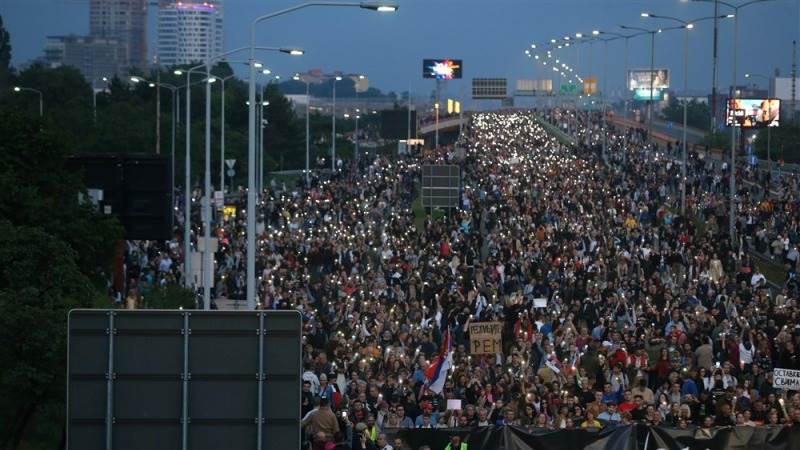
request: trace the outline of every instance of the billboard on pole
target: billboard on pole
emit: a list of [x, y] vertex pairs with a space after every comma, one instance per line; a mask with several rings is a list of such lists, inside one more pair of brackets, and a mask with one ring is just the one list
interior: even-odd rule
[[439, 80], [445, 80], [458, 79], [462, 78], [462, 69], [463, 65], [462, 60], [450, 59], [444, 58], [446, 59], [423, 59], [423, 78], [431, 78]]
[[507, 97], [507, 79], [503, 78], [472, 78], [472, 99], [503, 99]]
[[653, 89], [665, 89], [669, 88], [669, 73], [668, 69], [655, 69], [652, 71], [648, 69], [634, 69], [628, 71], [628, 86], [629, 90], [644, 89], [649, 89], [651, 86], [651, 80]]
[[550, 93], [553, 89], [553, 83], [552, 79], [547, 79], [527, 80], [521, 79], [523, 80], [517, 80], [516, 87], [517, 94], [520, 95], [543, 92], [544, 93]]
[[728, 99], [727, 118], [726, 125], [747, 128], [754, 128], [775, 127], [779, 126], [780, 120], [780, 100], [776, 99]]

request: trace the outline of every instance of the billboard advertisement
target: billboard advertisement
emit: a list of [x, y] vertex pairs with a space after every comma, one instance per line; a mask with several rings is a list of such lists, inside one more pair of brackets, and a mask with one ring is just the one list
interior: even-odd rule
[[640, 88], [650, 89], [651, 85], [651, 76], [652, 78], [652, 85], [653, 89], [665, 89], [669, 88], [669, 73], [668, 69], [655, 69], [652, 71], [648, 69], [635, 69], [628, 71], [628, 89], [634, 91]]
[[553, 79], [545, 79], [529, 80], [521, 79], [516, 81], [516, 90], [521, 93], [536, 92], [552, 92], [553, 88]]
[[654, 89], [651, 95], [649, 88], [638, 88], [634, 90], [634, 100], [647, 101], [659, 101], [663, 100], [664, 93], [663, 90], [658, 89]]
[[503, 78], [474, 78], [472, 81], [472, 98], [477, 99], [502, 99], [507, 97], [507, 79]]
[[583, 95], [589, 95], [594, 94], [598, 92], [597, 81], [596, 77], [586, 77], [583, 81]]
[[780, 100], [776, 99], [728, 99], [727, 106], [727, 118], [726, 125], [747, 128], [754, 128], [775, 127], [779, 126], [780, 118]]
[[462, 78], [462, 60], [450, 59], [423, 59], [423, 78], [431, 78], [439, 80], [445, 80], [458, 79]]

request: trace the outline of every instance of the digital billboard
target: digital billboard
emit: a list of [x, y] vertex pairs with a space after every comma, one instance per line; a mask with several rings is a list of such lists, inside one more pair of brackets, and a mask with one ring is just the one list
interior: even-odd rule
[[647, 101], [662, 101], [664, 93], [661, 89], [653, 89], [652, 95], [649, 88], [638, 88], [634, 90], [634, 100]]
[[754, 128], [775, 127], [779, 126], [780, 118], [780, 99], [728, 99], [727, 108], [727, 120], [726, 125], [747, 128]]
[[462, 60], [450, 59], [423, 59], [423, 78], [431, 78], [439, 80], [445, 80], [458, 79], [462, 78]]
[[652, 77], [652, 85], [653, 89], [665, 89], [669, 88], [669, 73], [668, 69], [655, 69], [652, 71], [648, 69], [636, 69], [628, 71], [628, 86], [629, 90], [634, 90], [642, 88], [649, 89], [651, 86], [651, 75]]

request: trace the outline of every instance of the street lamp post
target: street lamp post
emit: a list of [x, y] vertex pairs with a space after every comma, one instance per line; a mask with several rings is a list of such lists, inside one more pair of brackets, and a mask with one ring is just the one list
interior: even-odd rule
[[224, 179], [225, 175], [225, 92], [226, 94], [225, 85], [226, 81], [235, 75], [230, 75], [225, 77], [218, 77], [221, 84], [221, 92], [220, 131], [221, 137], [220, 160], [220, 188], [224, 196], [225, 188], [225, 183]]
[[[191, 191], [190, 180], [191, 168], [190, 164], [191, 122], [190, 112], [191, 108], [190, 81], [192, 72], [204, 68], [206, 69], [206, 75], [204, 79], [206, 86], [206, 158], [204, 184], [205, 192], [205, 201], [203, 205], [202, 219], [205, 223], [204, 242], [208, 244], [210, 240], [210, 135], [210, 83], [216, 80], [216, 77], [212, 78], [210, 72], [212, 62], [223, 59], [227, 56], [245, 50], [250, 50], [253, 55], [255, 50], [276, 51], [294, 54], [303, 54], [303, 50], [295, 49], [256, 46], [242, 47], [208, 58], [205, 63], [191, 68], [186, 73], [187, 77], [186, 124], [186, 174], [185, 199], [186, 203], [184, 236], [185, 242], [185, 266], [187, 287], [191, 286], [191, 253], [190, 238], [191, 216], [190, 212], [191, 206]], [[210, 309], [210, 284], [209, 280], [212, 262], [210, 252], [210, 246], [206, 245], [203, 262], [204, 302], [204, 308]], [[249, 61], [252, 70], [255, 62], [252, 57]], [[184, 71], [176, 70], [175, 75], [183, 75]]]
[[[97, 118], [97, 95], [96, 84], [98, 80], [97, 78], [92, 80], [93, 107], [93, 120], [96, 124]], [[108, 82], [108, 78], [104, 76], [99, 79], [101, 81], [107, 84]]]
[[[771, 127], [768, 123], [767, 130], [767, 149], [768, 169], [769, 179], [771, 183], [772, 177], [772, 170], [771, 147]], [[764, 75], [748, 73], [745, 73], [744, 78], [761, 78], [769, 83], [771, 82], [770, 78]], [[768, 85], [768, 96], [771, 97], [773, 95]]]
[[651, 30], [638, 27], [623, 26], [620, 27], [623, 29], [640, 31], [643, 34], [649, 34], [651, 38], [651, 46], [650, 79], [650, 87], [647, 105], [648, 105], [648, 140], [652, 142], [652, 130], [653, 103], [654, 83], [655, 80], [654, 67], [655, 39], [655, 35], [662, 32], [662, 29]]
[[14, 92], [31, 92], [36, 93], [39, 97], [39, 116], [43, 118], [43, 93], [39, 90], [32, 88], [17, 86], [13, 87]]
[[[729, 234], [731, 242], [731, 246], [735, 246], [736, 235], [735, 222], [736, 170], [736, 131], [737, 127], [731, 124], [730, 161], [729, 210]], [[745, 7], [758, 3], [761, 3], [772, 0], [754, 0], [738, 5], [734, 5], [730, 3], [719, 0], [692, 0], [700, 2], [713, 2], [727, 6], [734, 10], [733, 16], [734, 20], [733, 52], [732, 65], [732, 73], [731, 100], [738, 97], [736, 88], [737, 78], [737, 62], [738, 40], [739, 16], [739, 10]]]
[[162, 89], [167, 89], [171, 92], [172, 98], [171, 139], [171, 196], [174, 195], [175, 189], [175, 148], [177, 109], [177, 93], [181, 87], [176, 86], [169, 83], [160, 82], [156, 83], [151, 82], [141, 77], [135, 76], [130, 77], [131, 82], [136, 83], [145, 82], [152, 87]]
[[680, 202], [681, 214], [685, 216], [686, 202], [687, 178], [687, 166], [688, 162], [687, 153], [688, 101], [688, 53], [689, 31], [693, 28], [695, 23], [708, 20], [714, 20], [728, 18], [728, 16], [721, 16], [717, 17], [713, 16], [700, 18], [692, 20], [685, 20], [674, 17], [642, 13], [641, 17], [669, 20], [680, 23], [684, 31], [683, 77], [684, 81], [683, 119], [682, 142], [681, 194]]
[[336, 161], [335, 163], [336, 155], [336, 82], [342, 80], [342, 77], [338, 75], [332, 78], [332, 136], [331, 159], [331, 167], [332, 173], [336, 173]]
[[198, 65], [186, 71], [176, 70], [174, 74], [180, 76], [186, 73], [186, 88], [185, 121], [186, 130], [185, 147], [185, 155], [184, 216], [184, 284], [186, 288], [193, 288], [193, 281], [191, 257], [191, 208], [192, 204], [191, 191], [191, 117], [190, 113], [191, 109], [191, 76], [194, 71], [203, 67], [203, 65]]
[[[248, 309], [255, 309], [256, 305], [255, 298], [255, 244], [256, 238], [255, 233], [255, 212], [256, 206], [255, 191], [255, 130], [254, 126], [256, 108], [255, 71], [253, 64], [255, 60], [255, 30], [258, 23], [302, 9], [314, 6], [349, 7], [355, 7], [382, 12], [393, 12], [398, 9], [397, 5], [392, 3], [370, 2], [355, 3], [351, 2], [314, 1], [297, 5], [278, 11], [260, 16], [253, 20], [250, 31], [250, 66], [248, 96], [249, 101], [248, 138], [248, 188], [246, 214], [247, 212], [247, 255], [246, 259], [247, 273], [247, 283], [246, 288]], [[257, 446], [261, 447], [261, 427], [258, 427]]]
[[309, 164], [310, 152], [309, 129], [310, 131], [309, 122], [310, 94], [309, 81], [307, 77], [303, 77], [298, 73], [293, 76], [293, 80], [297, 81], [301, 81], [305, 83], [306, 91], [305, 120], [305, 178], [306, 188], [310, 188]]

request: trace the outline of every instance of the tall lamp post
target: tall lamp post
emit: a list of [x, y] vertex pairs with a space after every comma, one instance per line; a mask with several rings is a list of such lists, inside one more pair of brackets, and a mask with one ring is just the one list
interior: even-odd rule
[[[245, 50], [252, 50], [275, 51], [293, 54], [304, 54], [303, 50], [297, 49], [255, 46], [251, 49], [250, 47], [242, 47], [221, 54], [187, 70], [175, 70], [174, 74], [178, 76], [186, 75], [186, 91], [185, 120], [186, 124], [185, 179], [185, 207], [184, 216], [185, 220], [184, 235], [184, 249], [185, 255], [184, 259], [185, 287], [192, 288], [191, 245], [191, 152], [191, 76], [195, 71], [206, 68], [206, 85], [207, 105], [210, 105], [210, 86], [207, 82], [211, 80], [210, 71], [210, 66], [213, 61], [223, 59], [227, 56]], [[207, 159], [210, 161], [210, 139], [207, 139]], [[206, 120], [206, 135], [210, 137], [210, 121]], [[206, 175], [209, 181], [209, 191], [210, 189], [210, 162], [208, 163]], [[204, 204], [204, 217], [208, 211], [209, 204]], [[209, 308], [209, 301], [206, 301], [204, 307]], [[210, 296], [210, 289], [203, 294]], [[251, 59], [248, 63], [255, 60]]]
[[[736, 171], [736, 126], [731, 125], [730, 160], [729, 211], [729, 234], [731, 242], [731, 246], [735, 246], [736, 234], [735, 223]], [[698, 2], [714, 2], [715, 4], [721, 4], [733, 9], [734, 23], [733, 49], [732, 68], [731, 95], [731, 99], [736, 99], [738, 95], [736, 87], [737, 81], [737, 63], [738, 41], [739, 15], [739, 10], [747, 6], [773, 0], [753, 0], [737, 5], [732, 4], [721, 0], [691, 0]]]
[[43, 93], [39, 90], [32, 88], [17, 86], [13, 87], [13, 91], [18, 93], [23, 92], [32, 92], [37, 94], [39, 98], [39, 116], [43, 118]]
[[332, 78], [332, 135], [331, 158], [331, 166], [332, 174], [336, 172], [336, 161], [335, 163], [336, 155], [336, 82], [342, 80], [341, 76], [338, 75]]
[[180, 88], [172, 84], [163, 82], [157, 83], [150, 82], [142, 77], [132, 76], [130, 78], [131, 82], [136, 83], [147, 82], [150, 87], [167, 89], [171, 92], [172, 98], [171, 139], [171, 153], [170, 157], [171, 161], [171, 195], [174, 195], [175, 189], [175, 162], [176, 126], [177, 114], [176, 110], [177, 104], [177, 93]]
[[622, 25], [621, 29], [639, 31], [643, 34], [649, 34], [651, 38], [651, 46], [650, 83], [650, 87], [647, 105], [648, 105], [648, 140], [652, 142], [652, 127], [653, 105], [654, 83], [655, 79], [654, 66], [655, 42], [655, 35], [662, 32], [662, 29], [658, 29], [652, 30], [638, 27], [634, 27]]
[[100, 78], [96, 78], [92, 80], [92, 86], [93, 104], [92, 102], [93, 110], [93, 120], [96, 124], [97, 116], [97, 91], [96, 87], [97, 81], [101, 81], [107, 85], [109, 80], [104, 76]]
[[[771, 182], [772, 176], [772, 170], [771, 147], [771, 127], [768, 123], [767, 130], [767, 149], [768, 169], [769, 179]], [[748, 73], [745, 73], [744, 76], [746, 79], [751, 78], [761, 78], [770, 83], [771, 79], [764, 75]], [[772, 97], [773, 93], [768, 89], [768, 96]]]
[[310, 187], [309, 163], [310, 153], [309, 120], [310, 98], [310, 94], [309, 81], [308, 77], [303, 77], [298, 73], [293, 76], [293, 80], [297, 81], [301, 81], [305, 83], [306, 91], [305, 120], [305, 172], [304, 170], [305, 178], [306, 188]]
[[681, 196], [680, 200], [681, 214], [685, 216], [686, 202], [687, 176], [687, 149], [688, 93], [688, 55], [689, 31], [694, 28], [694, 24], [703, 21], [730, 18], [734, 15], [714, 16], [704, 17], [692, 20], [685, 20], [669, 16], [656, 15], [648, 13], [642, 13], [641, 17], [668, 20], [680, 23], [680, 27], [684, 29], [683, 77], [684, 81], [683, 120], [682, 141]]
[[[373, 1], [356, 3], [351, 2], [313, 1], [300, 4], [278, 11], [260, 16], [253, 20], [250, 31], [250, 65], [248, 97], [249, 101], [248, 138], [248, 172], [247, 215], [247, 250], [246, 255], [247, 277], [246, 296], [248, 309], [255, 309], [256, 305], [255, 296], [255, 243], [256, 239], [255, 222], [255, 211], [256, 207], [255, 190], [255, 115], [256, 111], [255, 68], [252, 64], [255, 60], [255, 33], [256, 27], [260, 22], [312, 6], [353, 7], [367, 9], [382, 12], [394, 12], [399, 8], [395, 3]], [[261, 446], [261, 429], [259, 426], [256, 445]]]
[[224, 179], [225, 175], [225, 92], [226, 94], [225, 86], [225, 82], [235, 76], [232, 74], [225, 77], [216, 77], [219, 79], [221, 86], [221, 100], [220, 123], [221, 146], [220, 149], [220, 191], [225, 192], [225, 183]]

